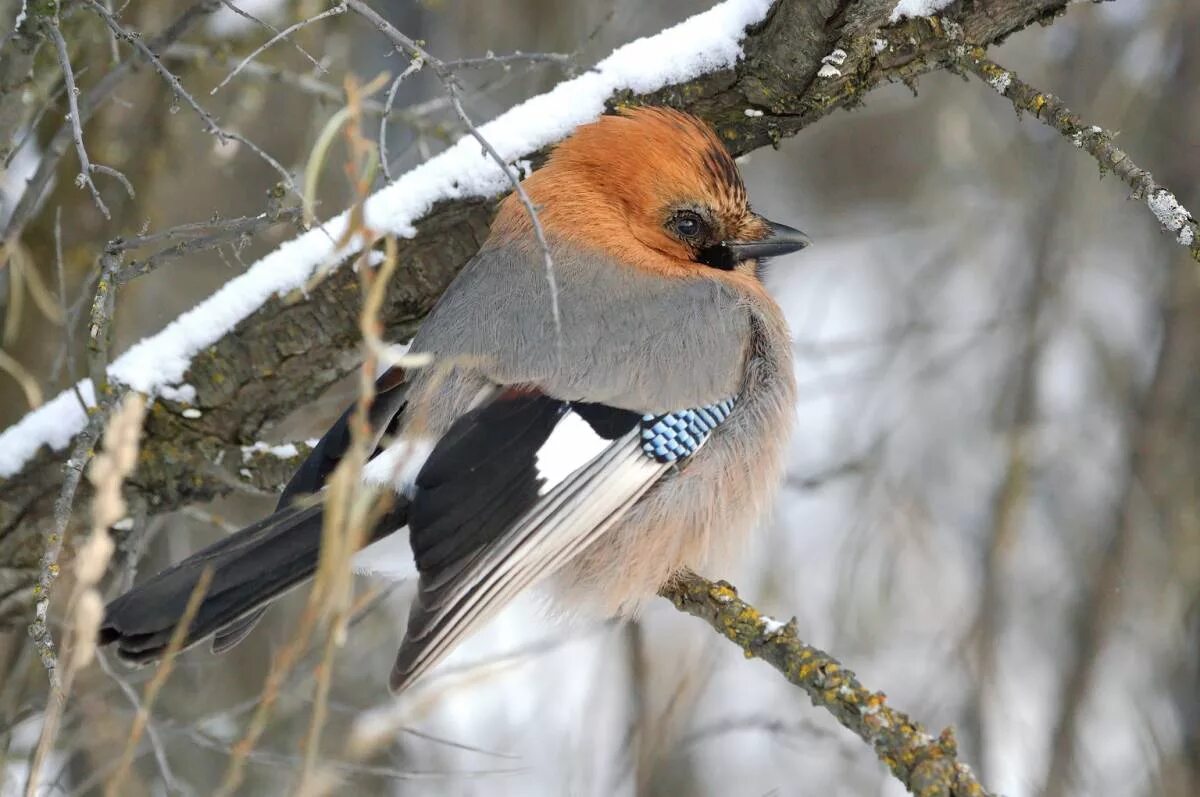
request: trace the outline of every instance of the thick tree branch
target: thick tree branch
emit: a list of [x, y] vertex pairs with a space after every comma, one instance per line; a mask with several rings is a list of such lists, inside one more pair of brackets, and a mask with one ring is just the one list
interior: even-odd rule
[[799, 640], [794, 620], [783, 624], [764, 614], [738, 597], [736, 590], [726, 582], [713, 582], [688, 572], [660, 592], [678, 609], [701, 619], [742, 649], [746, 656], [764, 660], [808, 694], [813, 704], [829, 711], [838, 722], [872, 746], [878, 757], [912, 794], [922, 797], [986, 797], [990, 794], [978, 781], [970, 768], [957, 761], [957, 743], [949, 727], [935, 739], [907, 715], [887, 705], [886, 695], [866, 689], [853, 674], [828, 654]]
[[[609, 103], [657, 103], [682, 107], [711, 121], [735, 155], [775, 143], [839, 108], [854, 107], [872, 88], [889, 81], [910, 81], [920, 74], [953, 65], [964, 42], [989, 45], [1032, 23], [1048, 21], [1065, 8], [1068, 0], [995, 0], [986, 4], [962, 2], [949, 6], [941, 19], [917, 19], [886, 26], [894, 0], [780, 0], [762, 23], [748, 31], [743, 44], [745, 58], [738, 65], [647, 95], [620, 94]], [[310, 401], [356, 366], [358, 285], [352, 270], [338, 269], [301, 299], [272, 299], [192, 361], [183, 381], [196, 389], [191, 407], [160, 398], [147, 413], [143, 455], [126, 488], [153, 511], [165, 511], [229, 492], [239, 481], [270, 490], [279, 488], [284, 468], [252, 469], [242, 461], [241, 446], [252, 444], [288, 413]], [[414, 238], [398, 241], [398, 258], [403, 267], [389, 288], [380, 319], [388, 339], [406, 340], [457, 271], [474, 254], [486, 233], [496, 203], [492, 200], [464, 199], [439, 203], [423, 219]], [[62, 482], [62, 453], [43, 448], [19, 473], [0, 483], [0, 625], [27, 620], [41, 549], [38, 527], [45, 519]], [[821, 62], [837, 49], [836, 68]]]

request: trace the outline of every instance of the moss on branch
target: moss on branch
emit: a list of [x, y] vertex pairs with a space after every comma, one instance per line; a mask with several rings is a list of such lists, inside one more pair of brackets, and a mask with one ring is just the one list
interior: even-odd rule
[[790, 682], [804, 690], [814, 704], [832, 714], [838, 722], [872, 746], [878, 758], [911, 793], [920, 797], [986, 797], [991, 794], [980, 784], [969, 767], [957, 760], [957, 745], [952, 729], [946, 728], [935, 738], [906, 714], [889, 706], [885, 694], [869, 690], [835, 658], [799, 639], [794, 619], [781, 624], [741, 599], [733, 586], [723, 581], [711, 582], [691, 572], [682, 574], [660, 593], [681, 611], [701, 619], [742, 649], [747, 658], [758, 658], [770, 664]]

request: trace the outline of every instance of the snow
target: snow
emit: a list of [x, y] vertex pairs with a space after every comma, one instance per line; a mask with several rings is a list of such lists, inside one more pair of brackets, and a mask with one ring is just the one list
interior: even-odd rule
[[13, 30], [14, 32], [19, 31], [27, 15], [27, 4], [28, 0], [22, 0], [21, 6], [17, 15], [14, 21]]
[[832, 78], [841, 76], [840, 66], [844, 64], [847, 59], [847, 54], [845, 50], [838, 48], [820, 59], [823, 65], [818, 72], [818, 77], [825, 78]]
[[775, 635], [788, 624], [767, 615], [762, 615], [763, 625], [763, 635], [768, 638]]
[[191, 404], [195, 403], [197, 395], [194, 386], [187, 384], [183, 384], [177, 386], [165, 385], [158, 388], [158, 395], [167, 400], [183, 404]]
[[848, 56], [845, 50], [840, 48], [836, 48], [821, 59], [822, 63], [832, 64], [839, 67], [843, 65], [847, 59]]
[[[606, 101], [618, 90], [646, 93], [733, 65], [742, 54], [741, 39], [746, 27], [764, 19], [772, 0], [728, 0], [657, 34], [625, 44], [587, 72], [514, 107], [479, 130], [507, 162], [516, 161], [567, 136], [575, 127], [599, 117]], [[272, 297], [301, 287], [319, 267], [333, 267], [343, 258], [360, 250], [364, 242], [354, 239], [339, 251], [334, 244], [347, 226], [346, 212], [280, 246], [158, 333], [134, 345], [109, 367], [111, 379], [152, 396], [181, 382], [193, 356], [215, 342]], [[485, 154], [470, 135], [371, 196], [365, 204], [366, 224], [379, 232], [412, 237], [417, 223], [439, 200], [498, 195], [509, 188], [504, 171]], [[73, 395], [68, 390], [0, 434], [0, 479], [14, 475], [44, 444], [61, 451], [87, 420]], [[79, 385], [85, 396], [93, 392], [87, 379]]]
[[932, 16], [950, 4], [954, 0], [899, 0], [888, 20], [894, 23], [903, 18]]
[[259, 441], [250, 446], [241, 446], [242, 462], [248, 462], [256, 453], [263, 453], [281, 459], [290, 459], [299, 456], [299, 450], [295, 444], [290, 443], [275, 445]]

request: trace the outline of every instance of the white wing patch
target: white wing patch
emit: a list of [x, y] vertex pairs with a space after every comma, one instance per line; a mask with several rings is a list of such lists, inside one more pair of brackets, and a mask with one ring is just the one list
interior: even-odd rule
[[441, 660], [460, 639], [498, 610], [521, 591], [556, 570], [606, 532], [671, 466], [645, 456], [638, 445], [639, 434], [636, 430], [615, 441], [606, 441], [605, 450], [563, 479], [476, 560], [442, 578], [426, 584], [424, 576], [421, 589], [429, 591], [419, 628], [411, 624], [392, 676], [391, 687], [397, 691]]
[[545, 443], [537, 450], [535, 464], [539, 476], [543, 481], [539, 489], [539, 496], [547, 494], [572, 474], [587, 464], [613, 443], [594, 431], [589, 423], [573, 412], [568, 412], [556, 425]]
[[435, 441], [425, 438], [407, 438], [397, 440], [363, 467], [362, 476], [363, 482], [369, 485], [384, 486], [390, 487], [398, 493], [411, 497], [416, 477], [435, 446]]

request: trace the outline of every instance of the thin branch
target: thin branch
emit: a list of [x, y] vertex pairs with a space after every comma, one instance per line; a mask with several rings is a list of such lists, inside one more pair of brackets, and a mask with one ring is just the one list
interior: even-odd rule
[[887, 705], [884, 694], [867, 690], [854, 675], [830, 655], [799, 640], [794, 619], [784, 625], [739, 598], [734, 587], [724, 582], [712, 582], [686, 571], [659, 592], [679, 610], [704, 620], [717, 631], [743, 649], [745, 656], [762, 659], [807, 693], [815, 705], [826, 709], [844, 726], [872, 746], [878, 757], [911, 793], [920, 797], [987, 797], [991, 794], [980, 784], [968, 766], [957, 761], [957, 746], [952, 729], [947, 728], [935, 739], [909, 716]]
[[514, 63], [525, 63], [532, 64], [549, 63], [561, 66], [571, 75], [576, 68], [577, 64], [573, 55], [561, 53], [523, 53], [518, 50], [510, 54], [497, 55], [489, 52], [485, 56], [444, 61], [443, 65], [447, 70], [454, 71], [478, 69], [499, 65], [507, 69]]
[[422, 68], [425, 62], [419, 58], [412, 58], [408, 66], [394, 79], [389, 88], [381, 117], [378, 144], [380, 156], [380, 163], [385, 178], [389, 183], [393, 179], [390, 171], [386, 140], [387, 136], [388, 122], [397, 92], [402, 82]]
[[224, 129], [210, 113], [185, 89], [177, 76], [172, 72], [146, 43], [141, 36], [126, 29], [96, 0], [84, 0], [87, 5], [102, 18], [113, 33], [133, 47], [150, 63], [172, 90], [177, 99], [181, 99], [199, 116], [206, 126], [207, 131], [213, 134], [223, 143], [229, 140], [237, 141], [248, 148], [280, 174], [285, 185], [295, 193], [299, 193], [290, 173], [275, 159], [246, 137], [238, 133]]
[[76, 185], [89, 189], [95, 203], [105, 218], [111, 220], [111, 213], [101, 197], [99, 191], [92, 178], [93, 167], [84, 144], [78, 104], [78, 93], [66, 43], [55, 19], [45, 24], [46, 30], [54, 46], [66, 87], [66, 96], [69, 110], [68, 117], [72, 130], [76, 150], [80, 163], [80, 171], [76, 179]]
[[[92, 530], [87, 539], [77, 547], [73, 566], [75, 578], [63, 613], [66, 621], [62, 636], [65, 663], [60, 679], [56, 667], [51, 673], [52, 689], [42, 719], [42, 725], [25, 784], [26, 797], [37, 795], [38, 779], [60, 732], [68, 697], [77, 674], [91, 663], [97, 652], [97, 636], [104, 616], [104, 605], [96, 586], [107, 570], [114, 547], [109, 528], [125, 514], [126, 506], [120, 487], [137, 462], [138, 442], [144, 417], [145, 399], [139, 394], [131, 394], [113, 414], [104, 434], [104, 451], [93, 460], [88, 476], [94, 488], [92, 507]], [[56, 573], [59, 567], [56, 562], [51, 569]], [[61, 535], [57, 544], [61, 550]], [[44, 622], [44, 614], [37, 618]]]
[[[19, 238], [22, 230], [36, 211], [38, 206], [57, 170], [58, 163], [73, 141], [72, 125], [68, 123], [61, 126], [41, 152], [41, 159], [32, 178], [27, 180], [22, 193], [4, 229], [3, 237], [7, 242]], [[85, 125], [103, 102], [108, 99], [132, 69], [138, 58], [130, 57], [106, 74], [87, 93], [78, 104], [78, 124]], [[219, 7], [219, 0], [200, 0], [181, 13], [162, 33], [150, 40], [148, 46], [151, 50], [163, 48], [180, 38], [201, 18], [211, 13]]]
[[[249, 54], [216, 86], [210, 91], [210, 95], [214, 95], [227, 84], [262, 53], [278, 42], [304, 27], [330, 17], [344, 13], [347, 8], [345, 4], [341, 3], [330, 8], [325, 11], [295, 23], [281, 31], [277, 32], [273, 37], [258, 47]], [[317, 64], [319, 69], [324, 70]]]
[[[267, 82], [276, 82], [321, 100], [342, 104], [346, 101], [344, 89], [308, 74], [301, 74], [276, 66], [251, 61], [242, 69], [241, 76]], [[367, 98], [363, 102], [363, 111], [374, 116], [386, 116], [389, 120], [402, 122], [423, 133], [430, 134], [437, 132], [436, 123], [426, 118], [448, 107], [448, 101], [443, 98], [406, 108], [386, 108], [384, 103]], [[209, 62], [220, 65], [232, 65], [236, 62], [225, 52], [213, 52], [202, 46], [185, 43], [176, 43], [167, 48], [163, 55], [164, 60], [190, 62], [202, 66]]]
[[442, 82], [455, 112], [472, 137], [476, 139], [487, 154], [501, 169], [527, 212], [544, 259], [545, 273], [551, 299], [551, 311], [556, 333], [556, 344], [561, 348], [561, 321], [556, 280], [552, 258], [537, 211], [524, 188], [518, 174], [479, 131], [464, 110], [461, 100], [461, 89], [452, 71], [445, 62], [433, 56], [414, 40], [400, 31], [362, 0], [345, 0], [351, 9], [373, 24], [402, 52], [429, 65]]
[[212, 567], [206, 567], [200, 574], [172, 634], [162, 660], [145, 690], [143, 699], [138, 709], [115, 774], [105, 787], [105, 797], [114, 797], [121, 794], [120, 787], [134, 758], [134, 754], [142, 734], [149, 724], [152, 706], [174, 667], [175, 660], [183, 648], [193, 619], [199, 609], [213, 577]]
[[[235, 14], [256, 24], [275, 35], [279, 32], [273, 25], [241, 8], [229, 0], [219, 0], [225, 7]], [[298, 42], [292, 41], [293, 47], [311, 63], [318, 72], [325, 73], [326, 69], [320, 61], [305, 50]]]
[[182, 242], [158, 252], [144, 259], [131, 262], [114, 273], [115, 284], [122, 285], [151, 272], [171, 260], [216, 248], [225, 244], [245, 239], [265, 229], [281, 223], [293, 223], [299, 221], [302, 215], [301, 208], [281, 208], [276, 214], [262, 213], [254, 216], [185, 225], [142, 238], [119, 240], [110, 243], [108, 251], [112, 252], [127, 251], [146, 245], [154, 240], [174, 236], [186, 238]]
[[63, 467], [66, 475], [54, 508], [54, 522], [43, 535], [39, 578], [34, 589], [36, 600], [34, 618], [28, 629], [42, 663], [47, 670], [53, 694], [61, 693], [62, 685], [60, 680], [54, 643], [47, 623], [50, 592], [60, 572], [59, 562], [72, 512], [75, 495], [85, 469], [92, 456], [93, 448], [106, 422], [112, 402], [103, 402], [93, 414], [84, 430], [76, 439], [69, 458]]
[[1054, 95], [1039, 90], [1018, 78], [1016, 74], [988, 59], [983, 48], [971, 47], [963, 57], [961, 64], [1011, 102], [1018, 113], [1027, 112], [1068, 139], [1075, 147], [1085, 150], [1097, 161], [1103, 173], [1111, 172], [1133, 189], [1132, 197], [1143, 201], [1165, 231], [1173, 235], [1176, 242], [1189, 249], [1191, 256], [1200, 264], [1200, 226], [1195, 217], [1177, 200], [1176, 195], [1158, 183], [1149, 171], [1136, 165], [1128, 155], [1115, 144], [1115, 135], [1099, 126], [1086, 123]]
[[145, 705], [134, 687], [112, 667], [106, 656], [100, 655], [97, 660], [101, 668], [117, 685], [135, 711], [138, 717], [145, 715], [145, 731], [163, 782], [169, 792], [176, 793], [182, 790], [181, 785], [174, 775], [158, 728], [151, 720], [149, 707]]

